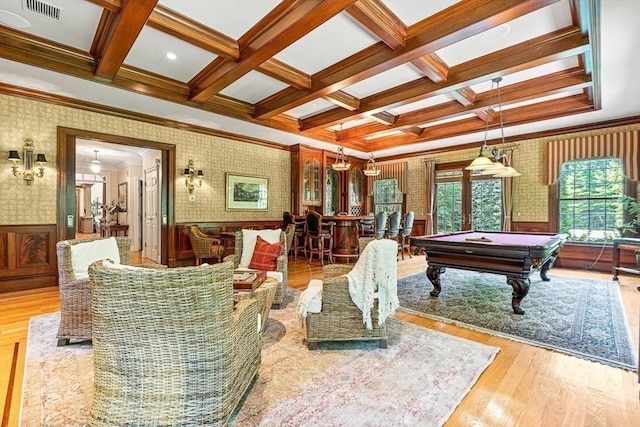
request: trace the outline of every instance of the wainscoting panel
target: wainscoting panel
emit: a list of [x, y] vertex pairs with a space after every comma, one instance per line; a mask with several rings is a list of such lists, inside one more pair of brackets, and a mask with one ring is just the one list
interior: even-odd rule
[[43, 287], [53, 286], [57, 285], [57, 275], [55, 250], [56, 236], [56, 227], [54, 223], [50, 225], [6, 225], [0, 226], [0, 293]]

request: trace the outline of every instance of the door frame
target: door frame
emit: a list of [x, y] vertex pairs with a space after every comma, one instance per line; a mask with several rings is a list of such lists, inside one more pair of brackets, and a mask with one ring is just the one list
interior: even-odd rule
[[[58, 126], [57, 131], [57, 189], [58, 193], [57, 202], [57, 240], [74, 239], [78, 220], [75, 210], [76, 206], [75, 184], [76, 162], [76, 138], [100, 140], [109, 143], [153, 149], [161, 151], [161, 178], [160, 187], [161, 207], [160, 218], [161, 260], [162, 264], [170, 266], [175, 263], [175, 191], [176, 169], [176, 149], [175, 145], [79, 129]], [[67, 219], [70, 215], [73, 219], [72, 224], [67, 227]]]

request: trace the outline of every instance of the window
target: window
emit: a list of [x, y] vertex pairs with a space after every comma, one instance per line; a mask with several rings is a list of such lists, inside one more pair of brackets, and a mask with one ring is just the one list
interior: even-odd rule
[[559, 232], [569, 234], [569, 240], [580, 242], [600, 242], [609, 241], [619, 235], [616, 227], [623, 222], [623, 211], [620, 199], [624, 194], [624, 180], [621, 160], [617, 158], [600, 158], [596, 159], [584, 159], [567, 162], [561, 166], [559, 182]]
[[399, 190], [397, 180], [395, 179], [379, 179], [374, 182], [374, 193], [375, 213], [384, 212], [390, 213], [395, 211], [402, 212], [403, 193]]
[[436, 172], [436, 205], [435, 214], [436, 218], [435, 229], [436, 233], [447, 233], [470, 229], [489, 231], [500, 231], [502, 227], [502, 179], [477, 173], [473, 174], [461, 168], [446, 169], [444, 168]]

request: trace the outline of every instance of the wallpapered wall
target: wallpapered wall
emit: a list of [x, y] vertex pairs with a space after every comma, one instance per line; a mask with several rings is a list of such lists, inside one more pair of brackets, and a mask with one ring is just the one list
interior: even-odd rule
[[[27, 187], [23, 180], [12, 177], [8, 161], [0, 173], [0, 224], [51, 224], [56, 222], [56, 178], [54, 173], [56, 161], [56, 127], [61, 126], [132, 137], [176, 145], [177, 158], [176, 207], [176, 221], [279, 220], [283, 211], [290, 208], [290, 153], [287, 151], [130, 120], [0, 94], [0, 149], [5, 160], [10, 149], [22, 150], [23, 141], [30, 136], [34, 141], [37, 152], [45, 152], [48, 162], [46, 176]], [[546, 142], [555, 139], [614, 132], [640, 128], [639, 124], [539, 139], [524, 140], [514, 144], [513, 165], [523, 175], [514, 179], [514, 196], [513, 221], [548, 222], [548, 188], [542, 183], [546, 168]], [[269, 178], [269, 212], [225, 211], [225, 171]], [[422, 161], [425, 157], [409, 157], [408, 166], [407, 209], [415, 212], [418, 219], [426, 219], [424, 185], [425, 173]], [[195, 189], [196, 202], [190, 202], [181, 174], [189, 159], [194, 160], [197, 169], [204, 169], [205, 179], [202, 188]], [[470, 161], [477, 156], [478, 148], [432, 156], [439, 163]]]
[[[290, 208], [290, 153], [286, 151], [137, 121], [0, 94], [0, 152], [6, 160], [10, 149], [19, 150], [22, 158], [22, 146], [26, 138], [33, 138], [36, 153], [45, 152], [48, 162], [44, 178], [38, 180], [29, 186], [21, 179], [12, 176], [9, 161], [0, 171], [0, 224], [54, 224], [56, 220], [56, 138], [57, 126], [81, 129], [166, 143], [175, 145], [177, 158], [176, 207], [176, 222], [226, 220], [281, 219], [283, 211]], [[225, 171], [269, 178], [269, 212], [241, 212], [225, 210]], [[181, 172], [186, 166], [189, 159], [194, 160], [196, 167], [203, 170], [206, 180], [202, 187], [195, 190], [196, 202], [188, 202], [188, 191], [183, 182]]]

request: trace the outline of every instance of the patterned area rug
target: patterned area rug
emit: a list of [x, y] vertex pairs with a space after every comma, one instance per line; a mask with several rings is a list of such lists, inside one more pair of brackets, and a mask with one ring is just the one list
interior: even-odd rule
[[629, 370], [635, 370], [636, 362], [630, 336], [621, 302], [617, 283], [560, 275], [550, 275], [550, 282], [543, 282], [537, 273], [532, 276], [529, 293], [521, 302], [525, 315], [514, 315], [511, 306], [512, 287], [507, 284], [505, 276], [447, 268], [440, 276], [442, 291], [437, 299], [428, 296], [433, 287], [423, 272], [398, 280], [398, 294], [402, 309], [431, 318], [546, 348], [555, 350], [586, 359]]
[[[264, 335], [261, 367], [258, 378], [231, 421], [232, 426], [307, 426], [312, 425], [335, 426], [339, 425], [360, 426], [416, 425], [439, 426], [445, 422], [495, 356], [499, 349], [419, 327], [393, 319], [389, 321], [389, 349], [378, 349], [374, 342], [321, 344], [318, 351], [309, 351], [303, 343], [304, 335], [295, 315], [296, 302], [290, 294], [286, 309], [271, 311]], [[59, 313], [31, 318], [28, 338], [21, 418], [21, 426], [84, 426], [92, 400], [93, 374], [91, 345], [85, 344], [57, 348], [55, 338], [59, 317]]]

